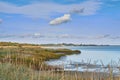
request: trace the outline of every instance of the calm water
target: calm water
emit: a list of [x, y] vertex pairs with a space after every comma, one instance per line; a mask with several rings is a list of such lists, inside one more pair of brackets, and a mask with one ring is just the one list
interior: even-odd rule
[[56, 64], [54, 65], [60, 64], [64, 63], [62, 64], [67, 64], [71, 62], [78, 62], [76, 63], [82, 62], [87, 63], [91, 62], [89, 63], [94, 63], [95, 61], [99, 61], [96, 63], [101, 64], [101, 61], [106, 65], [111, 63], [112, 62], [110, 61], [115, 62], [113, 61], [118, 62], [120, 58], [120, 46], [73, 46], [69, 47], [66, 47], [66, 48], [74, 50], [79, 50], [83, 53], [76, 55], [71, 55], [63, 57], [62, 58], [58, 60], [54, 60], [50, 61], [50, 64]]
[[80, 60], [88, 61], [89, 60], [94, 61], [99, 60], [103, 61], [104, 64], [110, 63], [112, 59], [112, 61], [118, 61], [120, 58], [120, 46], [79, 46], [77, 47], [69, 47], [69, 49], [77, 50], [81, 50], [82, 53], [78, 55], [76, 55], [66, 56], [65, 60], [71, 60], [77, 62], [82, 61]]

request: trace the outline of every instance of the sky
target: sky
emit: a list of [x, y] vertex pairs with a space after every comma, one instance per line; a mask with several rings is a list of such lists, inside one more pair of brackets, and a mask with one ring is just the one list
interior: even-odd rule
[[82, 44], [101, 44], [120, 45], [120, 0], [0, 0], [0, 41], [28, 43], [42, 44], [53, 43], [69, 43]]

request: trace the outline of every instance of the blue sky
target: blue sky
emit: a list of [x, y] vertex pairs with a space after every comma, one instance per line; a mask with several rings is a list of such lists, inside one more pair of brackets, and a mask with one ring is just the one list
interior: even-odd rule
[[14, 42], [33, 43], [72, 43], [97, 44], [113, 44], [120, 45], [120, 0], [0, 0], [0, 41], [10, 41]]

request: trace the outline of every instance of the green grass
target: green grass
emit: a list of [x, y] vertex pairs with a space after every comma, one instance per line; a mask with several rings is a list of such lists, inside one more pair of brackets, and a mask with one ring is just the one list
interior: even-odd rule
[[[89, 71], [82, 72], [74, 71], [76, 72], [70, 71], [64, 71], [63, 68], [60, 68], [64, 65], [58, 66], [60, 67], [50, 66], [43, 62], [50, 60], [51, 59], [58, 59], [63, 56], [75, 54], [80, 54], [81, 52], [77, 50], [61, 49], [44, 49], [39, 47], [41, 46], [37, 45], [27, 44], [9, 43], [5, 42], [1, 42], [0, 45], [0, 80], [120, 80], [120, 77], [115, 77], [111, 69], [113, 68], [108, 69], [110, 70], [108, 72], [107, 70], [107, 75], [103, 73], [102, 74], [98, 72], [87, 72]], [[23, 47], [25, 46], [30, 46], [28, 47]]]
[[28, 67], [31, 65], [32, 68], [36, 70], [39, 70], [39, 68], [41, 65], [41, 63], [43, 63], [45, 64], [41, 66], [48, 66], [46, 67], [50, 68], [52, 67], [47, 65], [43, 62], [46, 61], [47, 61], [51, 59], [58, 59], [62, 57], [63, 56], [74, 54], [80, 54], [80, 51], [76, 50], [62, 49], [47, 49], [41, 48], [41, 46], [29, 44], [23, 44], [15, 43], [5, 42], [1, 42], [0, 45], [1, 45], [0, 52], [0, 62], [6, 63], [4, 62], [9, 62], [20, 65], [23, 64]]
[[31, 73], [30, 72], [31, 70], [25, 67], [21, 66], [15, 66], [9, 63], [3, 63], [1, 64], [0, 65], [0, 80], [30, 80]]
[[110, 73], [112, 72], [108, 71], [107, 74], [102, 73], [102, 74], [98, 72], [90, 72], [84, 71], [86, 72], [82, 72], [74, 71], [76, 72], [70, 71], [66, 71], [62, 70], [58, 71], [54, 71], [54, 69], [50, 70], [46, 70], [38, 71], [34, 70], [29, 67], [28, 67], [21, 65], [16, 65], [9, 63], [0, 63], [0, 80], [120, 80], [120, 79], [119, 75], [118, 77], [116, 77], [112, 74]]

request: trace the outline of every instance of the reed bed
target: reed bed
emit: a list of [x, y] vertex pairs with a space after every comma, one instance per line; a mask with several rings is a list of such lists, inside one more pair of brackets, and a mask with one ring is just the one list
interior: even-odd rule
[[[106, 67], [107, 66], [103, 66], [103, 70], [104, 70], [103, 72], [99, 71], [90, 71], [86, 69], [85, 71], [80, 71], [76, 70], [74, 71], [70, 71], [64, 70], [64, 64], [57, 66], [52, 67], [54, 66], [48, 67], [49, 66], [44, 66], [45, 63], [43, 62], [39, 62], [39, 69], [32, 68], [37, 65], [33, 64], [35, 62], [34, 58], [30, 63], [29, 66], [26, 66], [26, 64], [25, 60], [21, 60], [23, 61], [18, 63], [24, 63], [22, 64], [18, 64], [17, 58], [15, 63], [15, 61], [10, 61], [3, 63], [1, 61], [0, 66], [0, 80], [120, 80], [120, 69], [119, 67], [113, 68], [113, 65], [110, 65]], [[114, 73], [114, 69], [116, 69], [117, 73], [118, 73], [117, 75]], [[76, 68], [77, 70], [77, 65]]]
[[[58, 66], [52, 65], [45, 64], [47, 63], [45, 62], [51, 59], [58, 59], [63, 56], [68, 55], [76, 54], [80, 54], [80, 51], [76, 50], [74, 51], [66, 49], [60, 49], [56, 50], [52, 49], [43, 49], [38, 45], [25, 44], [11, 43], [2, 42], [1, 44], [0, 42], [0, 80], [120, 80], [120, 60], [117, 62], [111, 62], [111, 64], [107, 65], [107, 66], [102, 63], [102, 60], [101, 63], [102, 67], [98, 69], [100, 70], [89, 71], [89, 68], [85, 67], [87, 68], [83, 71], [79, 71], [78, 69], [81, 65], [80, 64], [76, 64], [75, 68], [77, 69], [73, 71], [71, 70], [65, 70], [65, 64], [57, 65]], [[92, 62], [88, 61], [87, 65], [88, 65]], [[97, 62], [95, 62], [94, 64], [95, 66]], [[117, 74], [115, 73], [116, 71], [117, 73]], [[84, 60], [83, 62], [85, 62]]]

